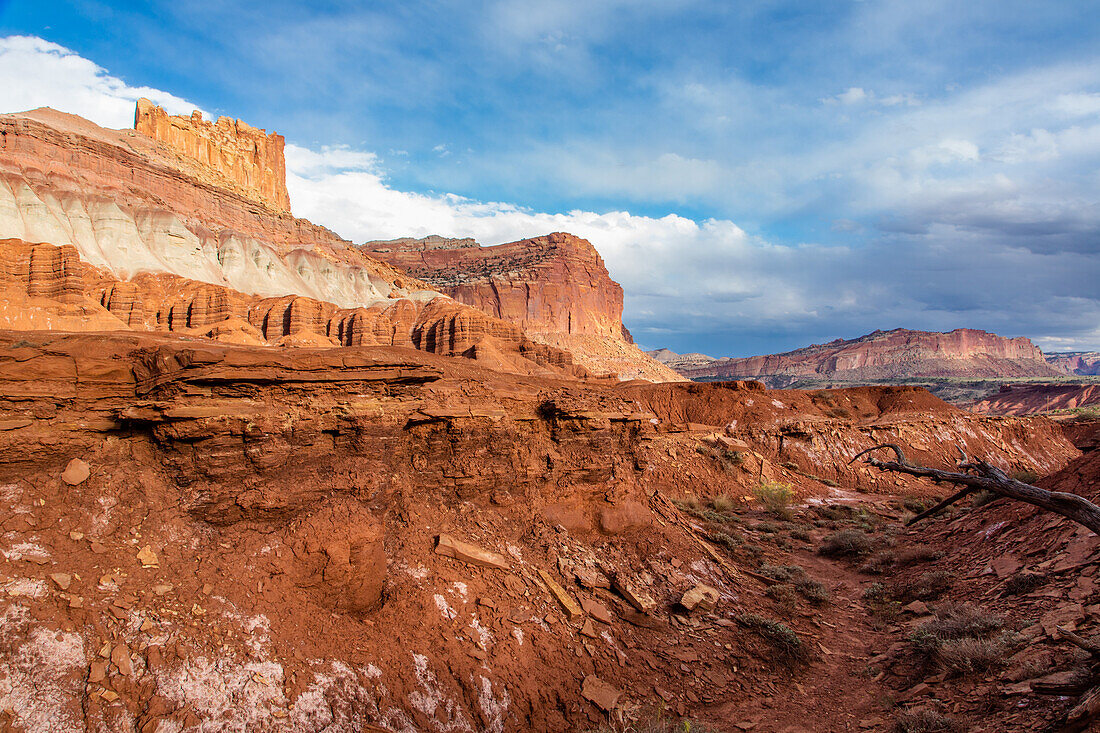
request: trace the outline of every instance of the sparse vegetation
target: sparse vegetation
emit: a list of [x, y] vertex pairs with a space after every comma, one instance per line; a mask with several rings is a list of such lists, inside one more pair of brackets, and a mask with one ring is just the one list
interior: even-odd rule
[[900, 714], [895, 722], [895, 732], [900, 733], [950, 733], [959, 729], [955, 721], [938, 710], [931, 708], [919, 708], [906, 711]]
[[832, 557], [862, 557], [872, 552], [875, 546], [874, 540], [865, 531], [858, 529], [844, 529], [832, 533], [825, 538], [817, 550], [819, 554]]
[[778, 517], [786, 519], [791, 516], [790, 507], [794, 500], [795, 494], [790, 484], [777, 481], [770, 481], [761, 483], [753, 489], [753, 495], [766, 511]]
[[767, 587], [764, 594], [779, 604], [789, 609], [793, 609], [797, 602], [798, 595], [794, 587], [787, 583], [781, 583]]
[[813, 605], [823, 605], [832, 601], [832, 594], [824, 584], [810, 578], [804, 578], [796, 582], [795, 589]]
[[923, 573], [906, 589], [905, 596], [911, 599], [928, 601], [939, 599], [951, 586], [954, 576], [948, 571], [932, 571]]
[[809, 658], [809, 652], [795, 631], [782, 622], [751, 613], [737, 615], [735, 619], [738, 623], [754, 632], [771, 645], [781, 656], [784, 662], [788, 664], [804, 661]]
[[1010, 477], [1018, 481], [1029, 484], [1033, 484], [1040, 479], [1040, 475], [1033, 470], [1022, 470], [1016, 471], [1010, 474]]
[[724, 447], [719, 445], [712, 445], [704, 443], [699, 443], [695, 448], [697, 453], [716, 462], [723, 471], [730, 472], [742, 465], [743, 461], [743, 455], [739, 452]]
[[1000, 497], [994, 492], [986, 490], [982, 490], [971, 494], [970, 501], [971, 507], [976, 509], [990, 503]]
[[938, 662], [945, 671], [960, 674], [984, 672], [1002, 665], [1019, 643], [1019, 638], [1017, 634], [1003, 630], [1004, 622], [1002, 618], [970, 606], [950, 604], [945, 604], [936, 609], [936, 618], [922, 624], [911, 634], [910, 639], [916, 650], [928, 660]]
[[1027, 593], [1043, 585], [1047, 582], [1047, 576], [1043, 574], [1025, 571], [1016, 574], [1012, 576], [1006, 581], [1004, 589], [1004, 594], [1011, 595], [1019, 595]]
[[663, 706], [642, 710], [638, 706], [627, 705], [617, 709], [610, 717], [608, 722], [596, 729], [591, 729], [586, 733], [711, 733], [714, 729], [707, 725], [691, 719], [672, 715]]

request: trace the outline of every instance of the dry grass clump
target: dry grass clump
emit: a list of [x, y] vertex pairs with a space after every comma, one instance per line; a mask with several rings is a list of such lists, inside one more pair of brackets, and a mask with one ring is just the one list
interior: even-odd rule
[[735, 619], [738, 623], [754, 632], [763, 639], [777, 651], [784, 662], [790, 664], [806, 661], [809, 657], [809, 652], [795, 631], [782, 622], [751, 613], [739, 614]]
[[696, 445], [695, 449], [697, 453], [712, 460], [717, 463], [720, 469], [726, 472], [731, 472], [742, 465], [744, 459], [742, 453], [723, 447], [703, 443]]
[[691, 719], [670, 715], [663, 705], [656, 708], [643, 709], [636, 705], [625, 704], [609, 716], [609, 721], [598, 728], [588, 730], [587, 733], [710, 733], [715, 730], [707, 725]]
[[792, 515], [790, 507], [795, 498], [795, 494], [790, 484], [777, 481], [762, 482], [752, 490], [753, 495], [766, 511], [780, 518], [787, 519]]
[[804, 578], [796, 582], [795, 589], [808, 601], [814, 605], [822, 605], [832, 602], [832, 597], [831, 593], [825, 585], [815, 580], [808, 578]]
[[905, 596], [912, 599], [923, 600], [935, 600], [939, 598], [950, 589], [954, 578], [953, 574], [947, 571], [932, 571], [923, 573], [906, 589]]
[[906, 711], [900, 714], [895, 722], [895, 733], [950, 733], [959, 730], [957, 723], [952, 719], [934, 708], [921, 708]]
[[1048, 580], [1047, 576], [1041, 573], [1027, 572], [1026, 571], [1014, 575], [1006, 581], [1003, 593], [1009, 595], [1019, 595], [1027, 593], [1045, 584]]
[[758, 567], [757, 572], [775, 580], [786, 582], [804, 577], [805, 572], [801, 566], [797, 565], [775, 565], [765, 562]]
[[946, 671], [958, 674], [981, 673], [1002, 666], [1020, 642], [1019, 635], [1003, 630], [1004, 620], [1000, 617], [966, 605], [945, 604], [936, 610], [936, 618], [920, 625], [912, 634], [910, 638], [917, 651], [929, 661], [935, 661]]
[[817, 551], [819, 554], [832, 557], [862, 557], [873, 551], [876, 543], [865, 531], [858, 529], [844, 529], [832, 533], [825, 537]]

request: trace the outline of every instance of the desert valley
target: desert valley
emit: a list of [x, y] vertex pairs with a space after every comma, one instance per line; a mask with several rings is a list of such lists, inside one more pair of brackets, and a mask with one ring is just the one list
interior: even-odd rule
[[964, 329], [945, 333], [892, 330], [770, 356], [730, 359], [640, 349], [623, 323], [624, 290], [611, 278], [596, 242], [557, 231], [494, 247], [441, 235], [355, 243], [290, 213], [282, 137], [236, 119], [173, 115], [141, 99], [132, 129], [113, 130], [55, 108], [0, 115], [0, 491], [5, 505], [0, 545], [0, 729], [23, 731], [798, 731], [1086, 730], [1098, 714], [1099, 538], [1083, 523], [991, 490], [971, 492], [926, 519], [911, 521], [959, 488], [913, 469], [922, 466], [1094, 499], [1100, 491], [1098, 354], [1044, 354], [1029, 340]]

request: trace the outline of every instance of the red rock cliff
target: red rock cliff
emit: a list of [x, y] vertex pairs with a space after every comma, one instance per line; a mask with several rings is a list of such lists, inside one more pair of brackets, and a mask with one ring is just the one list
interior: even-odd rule
[[494, 246], [478, 247], [469, 240], [448, 240], [436, 236], [414, 241], [407, 239], [364, 243], [363, 248], [373, 256], [388, 262], [425, 281], [459, 301], [516, 324], [533, 333], [584, 334], [629, 341], [622, 326], [623, 292], [621, 286], [612, 280], [600, 255], [588, 241], [566, 233], [553, 234]]
[[242, 121], [223, 116], [213, 123], [203, 120], [197, 109], [190, 117], [169, 115], [163, 109], [145, 98], [137, 102], [135, 117], [135, 130], [167, 145], [198, 162], [226, 180], [231, 188], [280, 212], [290, 212], [290, 203], [285, 180], [284, 137], [253, 127]]
[[980, 330], [959, 329], [946, 333], [939, 333], [897, 329], [889, 331], [877, 331], [854, 340], [839, 340], [779, 354], [732, 359], [720, 359], [705, 365], [682, 369], [681, 373], [694, 377], [708, 376], [712, 377], [817, 376], [847, 380], [871, 380], [913, 377], [967, 377], [1056, 376], [1059, 372], [1047, 364], [1040, 349], [1026, 338], [1006, 338]]

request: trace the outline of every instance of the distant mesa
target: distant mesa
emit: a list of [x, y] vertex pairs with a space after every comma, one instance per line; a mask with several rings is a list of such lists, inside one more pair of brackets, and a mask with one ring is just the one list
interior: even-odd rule
[[1041, 350], [1027, 338], [1006, 338], [980, 330], [960, 329], [944, 333], [895, 329], [888, 331], [877, 330], [859, 338], [848, 340], [839, 339], [778, 354], [740, 358], [711, 359], [697, 354], [680, 356], [672, 353], [648, 352], [654, 357], [673, 367], [678, 373], [693, 379], [760, 379], [770, 386], [782, 386], [800, 378], [814, 378], [850, 382], [875, 382], [923, 377], [954, 377], [982, 379], [1041, 377], [1058, 377], [1068, 372], [1048, 363]]
[[1088, 376], [1089, 375], [1100, 375], [1100, 352], [1061, 352], [1057, 353], [1046, 354], [1046, 359], [1049, 364], [1067, 374]]

